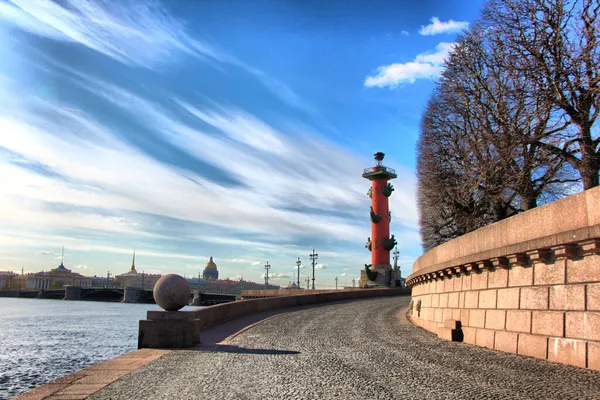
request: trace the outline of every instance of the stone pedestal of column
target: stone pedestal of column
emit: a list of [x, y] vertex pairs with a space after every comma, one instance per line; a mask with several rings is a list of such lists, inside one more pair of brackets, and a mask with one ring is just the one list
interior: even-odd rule
[[363, 268], [359, 281], [359, 287], [363, 288], [376, 287], [389, 287], [391, 282], [392, 268], [390, 264], [377, 264], [369, 269], [377, 272], [377, 276], [376, 276], [374, 281], [371, 281], [367, 275], [366, 271]]

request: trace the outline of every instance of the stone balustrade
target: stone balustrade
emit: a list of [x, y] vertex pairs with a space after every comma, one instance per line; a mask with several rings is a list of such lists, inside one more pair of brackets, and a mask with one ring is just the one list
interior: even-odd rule
[[297, 294], [276, 297], [242, 300], [201, 308], [194, 311], [178, 311], [174, 312], [160, 311], [147, 311], [147, 319], [139, 322], [138, 348], [183, 348], [192, 347], [200, 343], [201, 331], [227, 321], [250, 315], [272, 310], [332, 302], [354, 300], [378, 297], [406, 295], [410, 295], [410, 288], [384, 288], [382, 289], [364, 289], [328, 291], [320, 291], [319, 293]]
[[449, 340], [457, 340], [502, 351], [531, 356], [582, 367], [600, 370], [600, 188], [595, 188], [546, 205], [542, 206], [475, 231], [430, 250], [415, 262], [412, 274], [407, 277], [407, 283], [412, 289], [413, 298], [410, 316], [414, 323]]

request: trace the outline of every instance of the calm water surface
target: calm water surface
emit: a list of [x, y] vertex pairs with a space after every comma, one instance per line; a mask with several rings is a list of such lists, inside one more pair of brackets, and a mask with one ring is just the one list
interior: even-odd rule
[[[138, 321], [145, 318], [146, 311], [160, 309], [156, 305], [32, 299], [10, 298], [0, 298], [0, 399], [7, 399], [59, 377], [136, 349], [137, 345]], [[186, 309], [194, 309], [197, 307], [186, 307]]]

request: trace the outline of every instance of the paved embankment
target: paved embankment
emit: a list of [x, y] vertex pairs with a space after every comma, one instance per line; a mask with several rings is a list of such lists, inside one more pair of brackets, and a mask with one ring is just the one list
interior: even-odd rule
[[464, 344], [442, 341], [432, 334], [412, 325], [400, 312], [409, 302], [409, 297], [396, 297], [335, 304], [285, 313], [262, 322], [236, 336], [225, 345], [200, 347], [196, 350], [174, 351], [120, 379], [94, 395], [95, 399], [384, 399], [600, 399], [600, 373], [536, 359], [499, 352]]

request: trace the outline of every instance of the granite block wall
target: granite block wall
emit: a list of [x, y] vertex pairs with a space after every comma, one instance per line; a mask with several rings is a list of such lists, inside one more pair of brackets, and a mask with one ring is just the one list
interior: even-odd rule
[[[410, 317], [414, 323], [449, 340], [461, 338], [463, 342], [502, 351], [534, 357], [600, 371], [600, 188], [596, 188], [535, 209], [534, 218], [527, 212], [497, 223], [511, 234], [499, 234], [498, 226], [487, 227], [446, 243], [443, 249], [435, 248], [433, 255], [428, 252], [417, 261], [407, 282], [412, 289]], [[449, 326], [462, 330], [461, 335], [449, 335]], [[532, 220], [537, 220], [539, 225], [533, 225]]]

